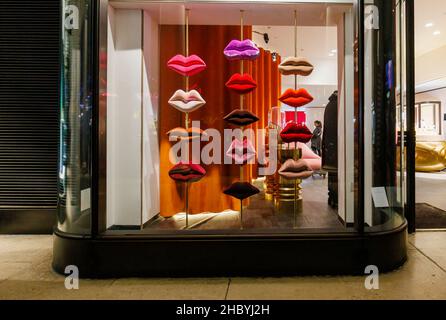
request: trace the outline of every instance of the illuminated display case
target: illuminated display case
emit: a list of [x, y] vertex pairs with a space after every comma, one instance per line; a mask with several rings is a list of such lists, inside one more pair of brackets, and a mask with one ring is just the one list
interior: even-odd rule
[[326, 274], [360, 274], [369, 265], [376, 265], [383, 271], [394, 269], [406, 261], [406, 245], [404, 140], [397, 138], [404, 129], [402, 105], [406, 105], [406, 3], [386, 0], [364, 1], [122, 1], [63, 0], [61, 7], [63, 19], [61, 37], [61, 98], [58, 225], [55, 232], [53, 267], [62, 273], [67, 265], [77, 265], [83, 277], [124, 276], [163, 276]]

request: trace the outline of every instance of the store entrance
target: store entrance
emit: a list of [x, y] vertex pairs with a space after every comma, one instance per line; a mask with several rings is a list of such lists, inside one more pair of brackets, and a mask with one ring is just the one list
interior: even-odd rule
[[443, 58], [446, 53], [446, 25], [444, 21], [444, 12], [446, 12], [446, 3], [442, 1], [430, 0], [426, 1], [415, 0], [415, 88], [414, 127], [416, 134], [415, 166], [416, 186], [416, 226], [418, 230], [425, 229], [446, 229], [446, 197], [444, 196], [446, 188], [446, 65]]

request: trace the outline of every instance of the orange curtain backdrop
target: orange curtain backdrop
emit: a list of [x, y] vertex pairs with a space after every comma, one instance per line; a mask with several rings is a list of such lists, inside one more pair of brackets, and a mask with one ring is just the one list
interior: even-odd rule
[[[281, 62], [281, 56], [277, 53], [274, 62], [273, 59], [273, 54], [269, 51], [260, 48], [260, 54], [259, 58], [249, 65], [248, 72], [252, 75], [258, 86], [251, 96], [248, 103], [249, 109], [260, 118], [260, 121], [253, 125], [253, 130], [264, 129], [268, 126], [268, 120], [269, 110], [273, 107], [280, 105], [279, 98], [281, 94], [281, 75], [278, 68]], [[256, 165], [250, 167], [250, 174], [252, 178], [258, 178], [258, 166]], [[259, 141], [256, 141], [258, 150]]]
[[[241, 105], [239, 95], [229, 91], [225, 86], [226, 81], [235, 73], [240, 72], [240, 61], [228, 61], [223, 54], [223, 50], [231, 39], [240, 39], [240, 26], [207, 26], [191, 25], [189, 29], [189, 55], [195, 54], [201, 57], [207, 64], [207, 69], [201, 73], [190, 78], [189, 88], [199, 91], [207, 103], [204, 107], [190, 114], [191, 121], [200, 120], [201, 129], [213, 128], [221, 132], [222, 136], [225, 128], [231, 128], [222, 118]], [[170, 149], [174, 143], [170, 142], [166, 133], [176, 127], [185, 127], [185, 117], [182, 113], [168, 105], [168, 100], [176, 90], [181, 89], [185, 90], [185, 78], [167, 68], [167, 61], [176, 54], [184, 54], [184, 26], [174, 25], [160, 25], [160, 61], [161, 65], [160, 74], [160, 110], [159, 119], [160, 153], [160, 187], [161, 215], [167, 218], [185, 210], [185, 189], [184, 184], [178, 183], [169, 178], [168, 172], [174, 165], [169, 160]], [[193, 214], [211, 212], [221, 212], [228, 209], [239, 210], [240, 202], [222, 193], [223, 189], [232, 183], [239, 180], [240, 172], [239, 166], [235, 165], [203, 165], [207, 172], [206, 176], [199, 182], [191, 184], [189, 200], [189, 212]], [[260, 118], [259, 122], [252, 126], [253, 129], [266, 127], [268, 119], [268, 109], [277, 102], [272, 103], [273, 98], [277, 100], [276, 92], [280, 92], [280, 78], [270, 79], [263, 79], [265, 72], [257, 73], [257, 69], [268, 69], [267, 74], [278, 74], [277, 63], [272, 63], [271, 55], [261, 48], [261, 58], [253, 62], [245, 62], [245, 72], [251, 73], [260, 86], [254, 92], [245, 96], [245, 109], [250, 110]], [[245, 166], [245, 180], [251, 179], [255, 170], [250, 166]], [[252, 33], [252, 26], [245, 26], [244, 31], [245, 38], [250, 38]], [[223, 141], [220, 149], [222, 155], [226, 152]], [[270, 94], [263, 91], [269, 90]], [[267, 96], [268, 102], [264, 101]]]

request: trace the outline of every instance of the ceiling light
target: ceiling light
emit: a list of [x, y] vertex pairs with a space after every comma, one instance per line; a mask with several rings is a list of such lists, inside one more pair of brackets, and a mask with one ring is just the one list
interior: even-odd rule
[[442, 33], [438, 30], [434, 32], [434, 33], [432, 34], [436, 36], [441, 34]]
[[434, 26], [434, 24], [430, 22], [428, 23], [426, 23], [425, 26], [426, 28], [430, 28]]
[[331, 53], [337, 53], [337, 49], [333, 49], [332, 51], [331, 49]]

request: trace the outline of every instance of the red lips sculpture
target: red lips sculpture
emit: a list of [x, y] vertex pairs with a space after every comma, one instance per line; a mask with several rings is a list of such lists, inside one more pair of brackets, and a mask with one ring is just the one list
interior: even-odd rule
[[238, 73], [235, 74], [230, 77], [225, 86], [232, 90], [240, 94], [246, 94], [252, 91], [257, 88], [257, 84], [253, 78], [252, 77], [252, 76], [246, 73], [242, 75]]
[[283, 142], [288, 143], [299, 142], [304, 143], [308, 143], [311, 139], [313, 135], [306, 125], [299, 125], [295, 123], [291, 122], [287, 124], [285, 128], [281, 131], [280, 136]]
[[284, 92], [279, 99], [279, 100], [285, 104], [296, 108], [301, 107], [307, 104], [312, 102], [314, 98], [310, 95], [306, 89], [302, 88], [297, 90], [289, 89]]

